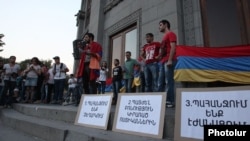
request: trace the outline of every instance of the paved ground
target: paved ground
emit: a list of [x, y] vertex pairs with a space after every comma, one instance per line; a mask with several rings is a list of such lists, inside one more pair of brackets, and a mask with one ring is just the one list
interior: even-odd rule
[[[24, 133], [20, 131], [14, 129], [3, 125], [1, 118], [0, 121], [0, 141], [46, 141], [41, 139], [40, 139], [36, 137], [29, 135], [26, 133]], [[1, 111], [1, 107], [0, 109]]]

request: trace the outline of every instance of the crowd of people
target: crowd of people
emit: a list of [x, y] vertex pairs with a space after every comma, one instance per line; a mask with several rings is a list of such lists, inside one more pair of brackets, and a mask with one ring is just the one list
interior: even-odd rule
[[31, 58], [25, 69], [21, 70], [20, 64], [16, 63], [16, 56], [9, 56], [9, 63], [4, 64], [2, 59], [0, 62], [1, 83], [0, 88], [0, 105], [3, 105], [5, 107], [10, 107], [14, 102], [31, 103], [51, 103], [53, 104], [58, 103], [62, 103], [64, 90], [65, 88], [66, 74], [69, 70], [65, 64], [60, 62], [60, 57], [56, 56], [53, 58], [55, 62], [49, 67], [45, 65], [36, 57]]
[[[54, 62], [51, 66], [47, 66], [41, 63], [37, 57], [33, 57], [25, 70], [21, 71], [20, 65], [16, 61], [16, 56], [10, 56], [8, 63], [4, 64], [0, 61], [1, 80], [0, 83], [0, 106], [9, 107], [13, 102], [32, 103], [41, 103], [62, 104], [65, 100], [69, 100], [69, 96], [74, 94], [77, 85], [81, 85], [84, 94], [105, 94], [106, 83], [109, 70], [107, 61], [102, 61], [102, 56], [103, 52], [102, 47], [98, 42], [94, 41], [94, 34], [90, 33], [86, 33], [81, 42], [78, 43], [77, 46], [81, 55], [79, 65], [75, 74], [70, 74], [69, 78], [67, 78], [68, 67], [64, 63], [60, 62], [60, 56], [54, 56]], [[159, 21], [159, 29], [164, 35], [161, 42], [154, 41], [154, 35], [151, 33], [147, 33], [145, 37], [147, 43], [141, 48], [139, 58], [131, 58], [131, 51], [126, 51], [125, 54], [126, 58], [124, 64], [120, 64], [120, 60], [115, 58], [112, 62], [114, 66], [111, 71], [113, 99], [112, 104], [116, 104], [117, 98], [120, 92], [130, 93], [135, 92], [166, 92], [167, 96], [166, 103], [167, 107], [174, 107], [175, 101], [174, 80], [173, 78], [176, 61], [175, 51], [177, 39], [176, 34], [170, 30], [170, 23], [166, 20]], [[64, 94], [65, 84], [68, 84], [67, 94]], [[79, 98], [75, 97], [76, 103], [79, 104]]]

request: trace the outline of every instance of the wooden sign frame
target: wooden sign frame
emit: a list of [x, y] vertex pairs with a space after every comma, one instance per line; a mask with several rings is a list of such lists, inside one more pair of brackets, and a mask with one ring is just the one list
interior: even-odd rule
[[[164, 92], [155, 92], [153, 93], [119, 93], [115, 116], [112, 130], [115, 132], [130, 134], [155, 138], [159, 138], [159, 139], [163, 137], [163, 129], [164, 125], [165, 113], [166, 93]], [[145, 108], [153, 108], [149, 111], [145, 111], [136, 109], [140, 106]], [[147, 121], [155, 121], [156, 125], [157, 126], [153, 127], [155, 125], [151, 124], [145, 122]], [[128, 107], [133, 107], [134, 109], [130, 111], [129, 112]], [[135, 116], [138, 112], [138, 110], [141, 117], [138, 118], [139, 115]], [[143, 117], [143, 113], [144, 114], [148, 116], [147, 117]], [[156, 120], [151, 120], [154, 119]], [[127, 126], [122, 126], [125, 125]], [[153, 131], [148, 131], [151, 130]]]
[[[234, 87], [225, 87], [207, 88], [177, 88], [176, 95], [176, 102], [175, 121], [175, 125], [174, 140], [177, 141], [202, 141], [205, 139], [201, 139], [189, 137], [182, 137], [181, 134], [181, 122], [182, 112], [181, 114], [182, 108], [181, 110], [182, 104], [186, 104], [184, 103], [182, 103], [182, 93], [185, 92], [222, 92], [226, 95], [228, 91], [240, 91], [249, 90], [250, 92], [250, 86], [236, 86]], [[199, 111], [197, 111], [197, 114], [199, 114]], [[249, 100], [250, 102], [250, 99]]]
[[[83, 94], [81, 97], [81, 99], [76, 117], [75, 121], [75, 125], [86, 126], [86, 127], [97, 128], [107, 130], [107, 127], [109, 119], [111, 106], [113, 95], [114, 94], [104, 94], [100, 95], [94, 94]], [[102, 119], [103, 117], [103, 120], [99, 120]], [[94, 119], [92, 118], [95, 117]], [[96, 118], [96, 123], [95, 121]]]

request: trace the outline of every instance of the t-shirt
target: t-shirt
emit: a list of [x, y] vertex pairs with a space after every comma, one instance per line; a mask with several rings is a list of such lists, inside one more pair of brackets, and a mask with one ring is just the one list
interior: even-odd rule
[[104, 69], [105, 70], [101, 69], [100, 68], [100, 72], [99, 81], [106, 81], [107, 77], [108, 68]]
[[111, 80], [116, 81], [121, 81], [123, 77], [122, 71], [122, 67], [120, 66], [115, 66], [113, 69], [113, 73], [112, 71], [113, 75], [113, 79]]
[[[67, 67], [64, 63], [58, 63], [60, 64], [54, 64], [53, 67], [53, 72], [55, 70], [56, 73], [54, 75], [54, 79], [58, 80], [59, 79], [66, 79], [66, 73], [64, 72], [60, 72], [63, 71], [68, 68]], [[62, 64], [62, 66], [60, 65]]]
[[147, 64], [159, 61], [155, 58], [155, 57], [159, 55], [160, 45], [161, 45], [160, 42], [154, 42], [144, 45], [143, 50], [145, 53], [145, 63]]
[[[175, 33], [170, 31], [171, 32], [166, 33], [163, 37], [161, 44], [162, 46], [166, 48], [166, 54], [162, 57], [161, 61], [162, 63], [166, 62], [169, 58], [171, 46], [170, 45], [171, 42], [175, 42], [175, 43], [177, 42], [177, 38]], [[176, 55], [174, 55], [173, 60], [176, 60]]]
[[137, 63], [137, 60], [133, 59], [128, 59], [130, 60], [126, 60], [124, 68], [125, 73], [124, 74], [124, 79], [129, 79], [135, 77], [133, 75], [134, 71], [134, 67]]
[[38, 78], [38, 75], [35, 71], [41, 70], [41, 66], [39, 65], [32, 65], [32, 64], [28, 67], [33, 67], [34, 69], [35, 70], [31, 70], [27, 73], [27, 77], [32, 78]]
[[18, 73], [20, 69], [20, 65], [18, 64], [16, 64], [12, 66], [9, 65], [11, 64], [4, 64], [3, 70], [4, 68], [5, 71], [4, 80], [16, 81], [16, 77], [15, 79], [13, 76], [14, 73], [18, 75]]
[[68, 83], [69, 84], [68, 87], [71, 88], [75, 88], [77, 80], [76, 78], [69, 78]]
[[47, 83], [50, 84], [54, 84], [54, 79], [53, 68], [50, 68], [47, 73], [48, 73], [48, 78]]

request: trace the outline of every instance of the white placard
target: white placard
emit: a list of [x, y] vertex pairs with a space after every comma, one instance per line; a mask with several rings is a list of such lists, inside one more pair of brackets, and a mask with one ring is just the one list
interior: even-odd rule
[[233, 90], [231, 91], [209, 91], [203, 92], [205, 91], [193, 92], [181, 92], [181, 122], [180, 133], [181, 137], [194, 138], [199, 139], [203, 139], [203, 125], [221, 125], [223, 124], [228, 125], [232, 125], [236, 124], [243, 125], [250, 124], [250, 90]]
[[80, 106], [78, 110], [78, 112], [75, 123], [79, 125], [83, 125], [87, 126], [100, 128], [103, 129], [107, 129], [107, 124], [110, 112], [111, 102], [112, 96], [111, 94], [109, 95], [82, 95]]
[[140, 93], [138, 94], [121, 94], [119, 97], [119, 105], [117, 105], [116, 113], [115, 118], [115, 124], [113, 124], [113, 130], [127, 133], [147, 136], [159, 138], [162, 138], [162, 136], [165, 112], [165, 104], [166, 94], [164, 93], [158, 93], [150, 94]]

